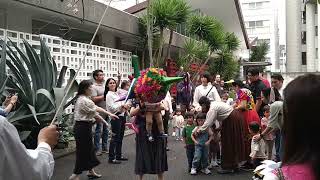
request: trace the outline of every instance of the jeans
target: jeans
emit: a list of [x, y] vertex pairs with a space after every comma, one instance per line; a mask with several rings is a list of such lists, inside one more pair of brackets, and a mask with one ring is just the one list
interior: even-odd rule
[[192, 168], [192, 164], [194, 156], [195, 150], [195, 145], [193, 144], [188, 144], [190, 145], [186, 145], [186, 152], [188, 163], [188, 169], [190, 170]]
[[126, 119], [125, 116], [119, 116], [119, 119], [111, 120], [112, 137], [111, 137], [109, 149], [109, 160], [112, 160], [121, 158], [122, 154], [122, 143], [124, 135]]
[[182, 134], [183, 128], [179, 128], [177, 126], [175, 130], [176, 134], [176, 139], [181, 139], [182, 138]]
[[280, 130], [279, 130], [275, 132], [275, 137], [276, 135], [275, 140], [275, 149], [276, 153], [275, 151], [276, 155], [276, 161], [280, 161], [280, 149], [281, 135]]
[[201, 169], [207, 168], [208, 166], [208, 146], [204, 145], [195, 145], [195, 149], [194, 156], [192, 164], [192, 168], [194, 168], [198, 169], [198, 168], [201, 164]]
[[[108, 143], [108, 135], [109, 131], [107, 126], [103, 123], [97, 123], [96, 126], [94, 140], [95, 150], [96, 152], [101, 150], [100, 141], [101, 136], [102, 138], [102, 149], [103, 151], [107, 151], [108, 147], [107, 145]], [[102, 137], [101, 134], [101, 127], [102, 129]], [[108, 118], [106, 118], [106, 121], [108, 121]]]

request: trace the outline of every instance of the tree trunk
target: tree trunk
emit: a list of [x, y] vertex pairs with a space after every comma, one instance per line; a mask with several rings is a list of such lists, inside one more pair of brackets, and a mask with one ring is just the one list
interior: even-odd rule
[[173, 36], [173, 31], [174, 33], [173, 29], [170, 29], [170, 34], [168, 46], [167, 51], [166, 59], [170, 59], [171, 57], [171, 47]]
[[160, 64], [162, 56], [163, 42], [163, 34], [164, 28], [160, 27], [160, 38], [159, 47], [158, 56], [156, 64], [156, 66], [157, 68]]
[[144, 47], [142, 51], [141, 58], [141, 69], [145, 69], [145, 57], [146, 47]]

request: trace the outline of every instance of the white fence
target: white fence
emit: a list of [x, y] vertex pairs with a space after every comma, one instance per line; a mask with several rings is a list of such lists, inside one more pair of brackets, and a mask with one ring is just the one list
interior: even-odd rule
[[[27, 33], [3, 29], [0, 28], [0, 39], [1, 39], [7, 42], [10, 40], [21, 48], [24, 48], [23, 43], [23, 39], [27, 40], [37, 53], [40, 53], [40, 38], [44, 40], [49, 48], [51, 53], [52, 57], [56, 62], [59, 73], [63, 65], [74, 69], [78, 69], [81, 61], [82, 60], [87, 48], [89, 48], [89, 44], [81, 43], [73, 41], [65, 40], [59, 37], [46, 35], [38, 35]], [[106, 79], [112, 77], [114, 78], [118, 76], [118, 70], [122, 77], [122, 80], [127, 80], [129, 75], [131, 75], [133, 71], [131, 61], [131, 52], [116, 49], [105, 47], [93, 45], [89, 50], [86, 57], [81, 69], [76, 79], [79, 82], [85, 79], [92, 79], [92, 72], [97, 69], [100, 69], [104, 71]], [[64, 83], [64, 86], [69, 78], [69, 71], [67, 71]], [[70, 113], [71, 109], [67, 108], [67, 113]]]
[[[10, 40], [17, 44], [19, 47], [23, 48], [23, 39], [27, 40], [31, 45], [39, 54], [40, 50], [40, 38], [44, 40], [49, 48], [52, 56], [55, 61], [57, 65], [58, 71], [64, 66], [75, 69], [79, 68], [80, 63], [86, 51], [90, 44], [81, 43], [62, 39], [60, 37], [45, 35], [38, 35], [15, 31], [2, 29], [0, 27], [0, 38], [6, 41]], [[93, 45], [88, 52], [84, 63], [83, 64], [78, 76], [77, 75], [77, 80], [79, 81], [90, 78], [92, 72], [96, 69], [100, 69], [104, 71], [106, 78], [112, 77], [116, 77], [119, 71], [122, 76], [122, 80], [128, 79], [128, 76], [132, 74], [131, 56], [131, 52], [116, 49], [105, 47]], [[66, 79], [68, 79], [69, 72], [68, 74], [67, 72]]]

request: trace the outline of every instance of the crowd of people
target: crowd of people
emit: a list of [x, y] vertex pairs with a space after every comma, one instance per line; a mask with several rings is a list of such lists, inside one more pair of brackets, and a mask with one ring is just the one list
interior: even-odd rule
[[[79, 180], [81, 172], [86, 171], [89, 178], [99, 178], [103, 176], [93, 169], [100, 164], [97, 156], [108, 153], [108, 163], [116, 165], [129, 160], [122, 149], [124, 134], [126, 127], [135, 128], [136, 138], [135, 172], [138, 176], [142, 180], [145, 174], [157, 174], [159, 180], [164, 179], [164, 173], [168, 170], [167, 151], [175, 147], [168, 142], [168, 135], [172, 135], [176, 141], [181, 141], [185, 148], [187, 160], [186, 167], [191, 175], [195, 175], [201, 172], [205, 174], [211, 174], [214, 167], [220, 174], [235, 173], [241, 170], [252, 170], [267, 159], [283, 163], [280, 168], [266, 176], [265, 179], [302, 179], [313, 180], [320, 179], [320, 143], [316, 140], [319, 123], [316, 117], [317, 108], [316, 104], [320, 101], [320, 76], [311, 74], [298, 77], [284, 88], [282, 74], [272, 74], [271, 79], [271, 84], [265, 79], [261, 77], [258, 69], [250, 68], [247, 72], [247, 81], [231, 80], [224, 82], [221, 76], [216, 74], [212, 80], [212, 75], [206, 72], [201, 74], [198, 84], [190, 80], [190, 75], [187, 71], [180, 74], [184, 79], [177, 84], [177, 92], [176, 97], [172, 97], [169, 92], [157, 107], [162, 116], [162, 123], [159, 127], [159, 122], [151, 123], [146, 120], [148, 115], [145, 101], [138, 96], [128, 101], [124, 101], [130, 86], [130, 81], [121, 81], [120, 77], [104, 79], [104, 74], [102, 70], [93, 71], [93, 80], [85, 80], [80, 83], [74, 108], [74, 134], [76, 142], [76, 161], [70, 180]], [[5, 152], [0, 154], [0, 179], [47, 179], [52, 176], [54, 164], [51, 149], [56, 145], [58, 137], [57, 127], [52, 125], [41, 130], [38, 139], [38, 148], [34, 150], [27, 150], [21, 143], [16, 129], [4, 118], [17, 101], [17, 96], [11, 96], [5, 102], [4, 110], [0, 109], [0, 152]], [[23, 169], [17, 173], [15, 169]], [[24, 159], [23, 163], [17, 163]]]

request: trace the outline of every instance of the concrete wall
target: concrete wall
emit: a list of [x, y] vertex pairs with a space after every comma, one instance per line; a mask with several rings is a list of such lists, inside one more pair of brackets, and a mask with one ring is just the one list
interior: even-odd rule
[[[132, 34], [137, 34], [138, 30], [138, 21], [137, 17], [129, 15], [122, 11], [109, 7], [106, 15], [102, 22], [102, 25], [114, 29]], [[66, 0], [62, 2], [59, 0], [17, 0], [20, 2], [34, 6], [35, 6], [49, 10], [54, 11], [60, 14], [65, 14], [75, 18], [81, 19], [83, 15], [82, 10], [82, 4], [80, 0], [76, 4], [79, 11], [76, 15], [71, 10], [67, 10], [67, 4], [70, 2]], [[85, 13], [84, 19], [89, 22], [98, 23], [106, 7], [107, 6], [103, 4], [92, 0], [84, 0], [84, 15]]]

